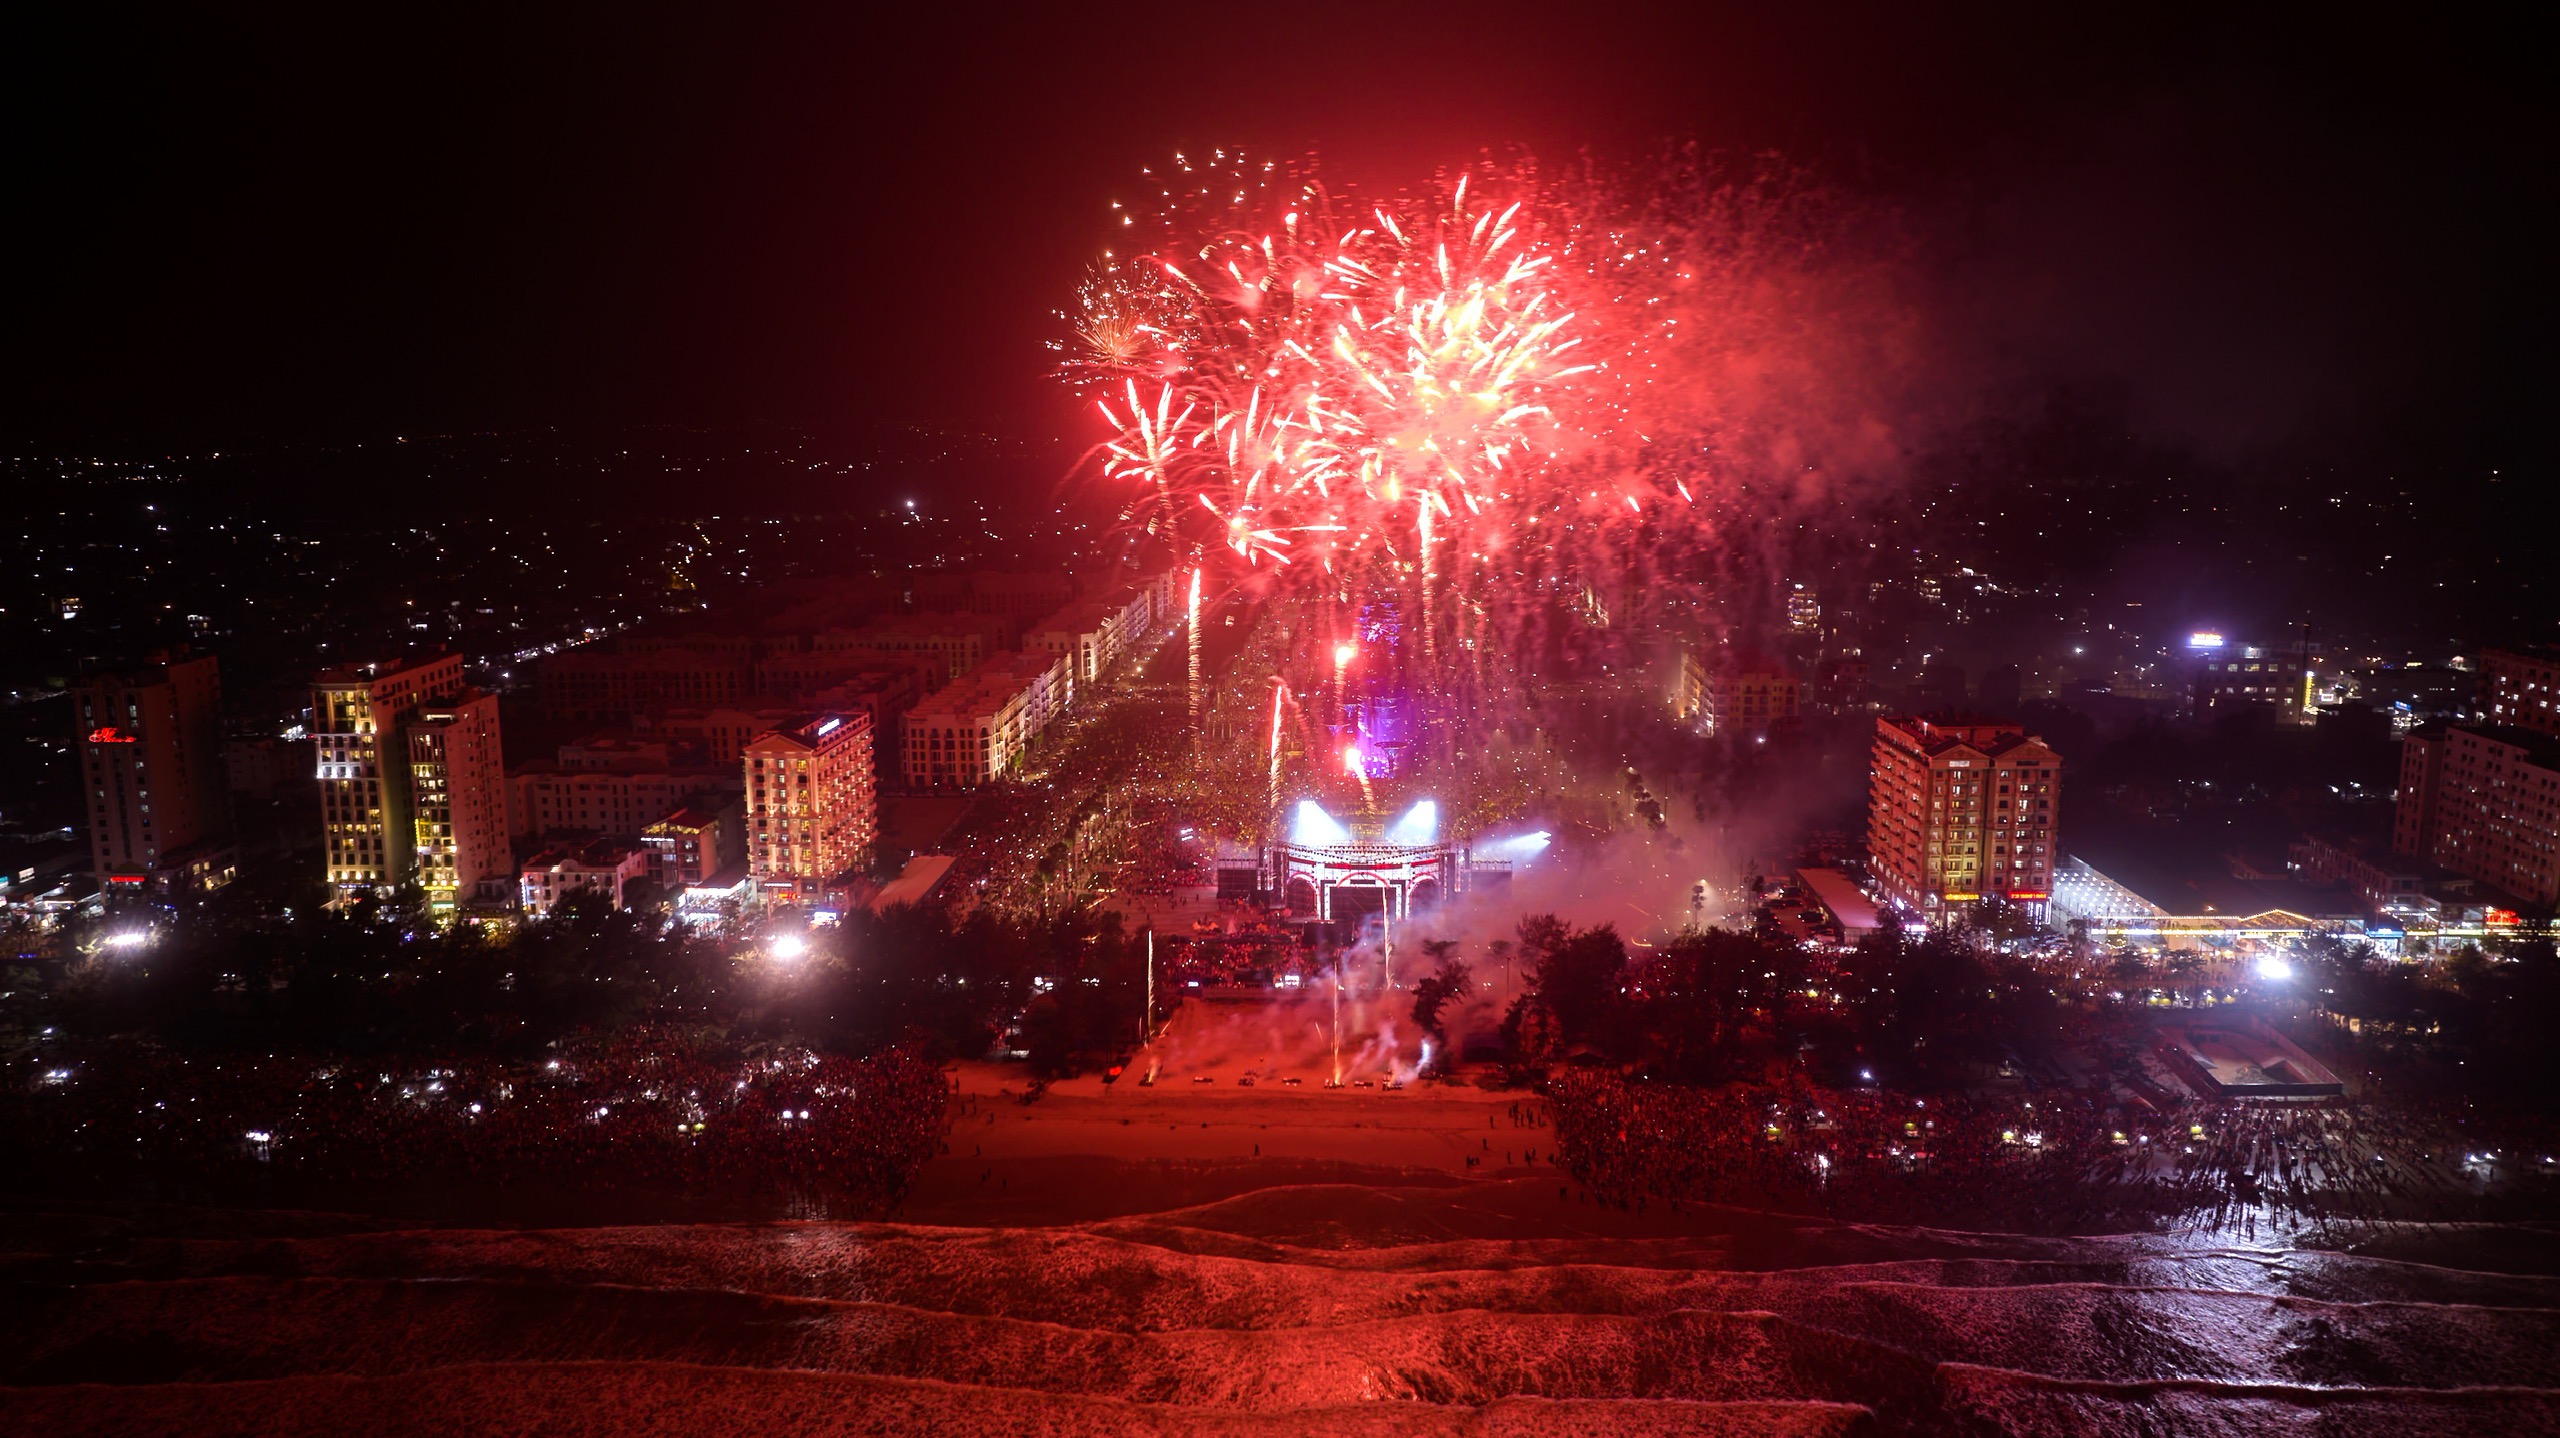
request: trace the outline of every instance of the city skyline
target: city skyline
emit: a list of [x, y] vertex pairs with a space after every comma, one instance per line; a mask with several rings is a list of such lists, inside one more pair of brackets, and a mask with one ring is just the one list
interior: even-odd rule
[[2560, 1429], [2560, 1068], [2560, 572], [2550, 564], [2550, 100], [2537, 48], [2502, 15], [1503, 4], [1448, 9], [72, 14], [13, 16], [10, 177], [25, 247], [0, 404], [0, 1168], [13, 1242], [0, 1401], [10, 1431], [305, 1434], [1158, 1433], [2475, 1433]]

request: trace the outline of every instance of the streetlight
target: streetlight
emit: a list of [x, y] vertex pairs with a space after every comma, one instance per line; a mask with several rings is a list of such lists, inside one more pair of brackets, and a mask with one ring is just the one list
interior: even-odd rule
[[805, 938], [795, 933], [787, 933], [775, 937], [767, 943], [767, 951], [770, 957], [785, 962], [794, 962], [806, 955], [808, 946]]

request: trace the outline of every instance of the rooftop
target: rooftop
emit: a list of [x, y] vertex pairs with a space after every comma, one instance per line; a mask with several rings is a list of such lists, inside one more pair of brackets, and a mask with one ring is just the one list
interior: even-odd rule
[[314, 679], [315, 687], [363, 687], [401, 674], [454, 660], [458, 657], [447, 651], [436, 652], [362, 664], [338, 665], [323, 669]]
[[2528, 762], [2544, 768], [2560, 768], [2560, 737], [2521, 727], [2483, 723], [2457, 723], [2444, 726], [2446, 733], [2462, 732], [2523, 751]]
[[899, 876], [881, 889], [869, 906], [876, 912], [895, 906], [919, 904], [929, 898], [947, 876], [955, 862], [954, 857], [945, 855], [920, 855], [908, 861]]
[[869, 729], [871, 721], [869, 715], [858, 711], [850, 713], [822, 712], [808, 715], [795, 723], [777, 726], [751, 741], [750, 749], [774, 739], [785, 740], [813, 750], [836, 740], [840, 733], [844, 739]]

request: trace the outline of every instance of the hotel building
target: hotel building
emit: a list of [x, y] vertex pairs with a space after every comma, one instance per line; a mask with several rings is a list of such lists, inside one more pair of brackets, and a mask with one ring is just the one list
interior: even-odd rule
[[760, 736], [746, 746], [742, 759], [746, 793], [746, 832], [751, 873], [765, 897], [786, 902], [812, 902], [833, 882], [866, 860], [878, 834], [871, 723], [866, 715], [823, 714]]
[[2017, 724], [1975, 718], [1917, 716], [1879, 719], [1871, 768], [1869, 864], [1872, 877], [1888, 898], [1939, 923], [1956, 907], [1987, 897], [2040, 906], [2049, 898], [2055, 869], [2060, 757]]

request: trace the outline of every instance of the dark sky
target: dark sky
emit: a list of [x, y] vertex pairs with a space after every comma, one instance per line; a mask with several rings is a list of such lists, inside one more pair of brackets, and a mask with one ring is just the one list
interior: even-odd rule
[[738, 17], [744, 6], [513, 6], [473, 20], [452, 9], [202, 7], [182, 22], [97, 5], [8, 22], [8, 227], [20, 256], [9, 291], [5, 435], [13, 447], [165, 445], [556, 424], [932, 421], [1039, 434], [1062, 423], [1039, 341], [1137, 170], [1182, 147], [1321, 148], [1332, 169], [1387, 180], [1506, 143], [1629, 154], [1671, 136], [1726, 150], [1777, 150], [1917, 216], [1950, 364], [2117, 387], [2144, 422], [2215, 447], [2457, 445], [2472, 459], [2547, 454], [2550, 138], [2540, 42], [2491, 20], [2407, 30], [2311, 9], [2247, 21], [2153, 7], [1766, 6], [1646, 9], [1556, 5], [1074, 7], [1046, 20], [956, 6], [870, 7], [806, 23]]

